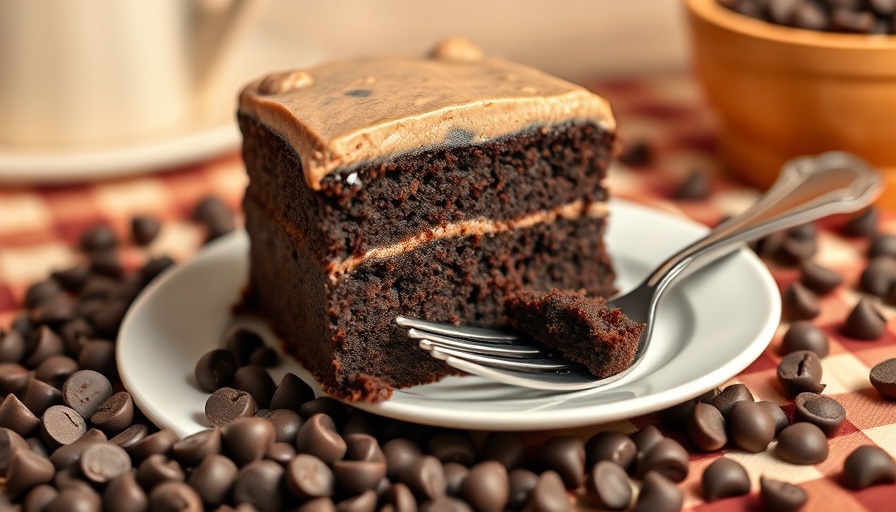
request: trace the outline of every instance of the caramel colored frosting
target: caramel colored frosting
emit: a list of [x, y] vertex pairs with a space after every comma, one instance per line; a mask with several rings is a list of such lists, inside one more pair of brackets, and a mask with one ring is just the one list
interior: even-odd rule
[[482, 54], [481, 50], [463, 39], [449, 39], [438, 44], [426, 58], [392, 57], [368, 58], [324, 64], [313, 68], [270, 75], [249, 84], [240, 95], [239, 112], [258, 120], [288, 141], [300, 156], [307, 184], [313, 189], [319, 189], [322, 178], [337, 169], [347, 169], [362, 163], [424, 149], [482, 143], [533, 127], [547, 127], [573, 121], [594, 123], [609, 131], [615, 130], [615, 121], [607, 101], [582, 87], [525, 66]]

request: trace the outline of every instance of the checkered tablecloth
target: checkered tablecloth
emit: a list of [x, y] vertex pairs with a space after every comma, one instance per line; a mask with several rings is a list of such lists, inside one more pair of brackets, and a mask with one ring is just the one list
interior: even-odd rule
[[[776, 459], [772, 446], [766, 453], [752, 454], [734, 450], [692, 456], [691, 474], [683, 483], [686, 510], [756, 510], [759, 475], [797, 483], [809, 493], [810, 500], [805, 510], [867, 511], [896, 510], [896, 485], [875, 486], [855, 493], [838, 484], [844, 458], [858, 445], [877, 444], [896, 458], [896, 402], [885, 402], [869, 384], [869, 369], [877, 363], [896, 356], [896, 340], [892, 326], [881, 340], [868, 342], [848, 339], [840, 333], [840, 325], [861, 295], [856, 285], [865, 264], [866, 239], [844, 237], [822, 224], [816, 261], [844, 275], [844, 286], [821, 298], [822, 314], [812, 321], [829, 332], [832, 352], [823, 361], [825, 394], [834, 398], [847, 410], [847, 421], [831, 442], [831, 455], [820, 465], [798, 466]], [[148, 255], [167, 254], [182, 262], [192, 256], [201, 246], [204, 236], [199, 226], [188, 219], [193, 206], [204, 196], [215, 193], [237, 211], [247, 181], [239, 155], [235, 153], [196, 165], [155, 174], [87, 184], [31, 188], [0, 188], [0, 326], [7, 327], [19, 310], [20, 301], [29, 283], [46, 277], [50, 270], [67, 268], [81, 257], [74, 247], [82, 231], [101, 222], [110, 225], [127, 241], [131, 216], [147, 213], [165, 220], [161, 236], [145, 249], [124, 245], [121, 255], [126, 265], [136, 269]], [[724, 178], [720, 163], [713, 157], [715, 144], [713, 118], [691, 77], [679, 75], [667, 75], [634, 80], [594, 83], [594, 89], [612, 101], [623, 140], [647, 139], [655, 150], [655, 162], [645, 169], [629, 169], [617, 164], [612, 170], [609, 184], [613, 194], [640, 202], [711, 225], [725, 215], [739, 211], [756, 198], [759, 192]], [[723, 454], [744, 464], [754, 481], [752, 495], [705, 504], [700, 497], [699, 479], [704, 468]], [[746, 383], [757, 399], [775, 401], [791, 412], [792, 405], [775, 384], [775, 369], [780, 358], [776, 351], [786, 326], [782, 324], [767, 350], [747, 369], [730, 382]], [[677, 201], [669, 199], [677, 184], [696, 167], [712, 175], [713, 194], [703, 201]], [[586, 438], [602, 428], [631, 432], [658, 419], [648, 416], [622, 422], [567, 431]], [[771, 270], [782, 289], [799, 276], [795, 268], [772, 266]], [[896, 211], [882, 211], [880, 231], [896, 233]], [[527, 441], [535, 444], [559, 432], [526, 432]], [[882, 307], [888, 320], [896, 314], [893, 307]], [[672, 436], [687, 444], [680, 434], [668, 432]]]

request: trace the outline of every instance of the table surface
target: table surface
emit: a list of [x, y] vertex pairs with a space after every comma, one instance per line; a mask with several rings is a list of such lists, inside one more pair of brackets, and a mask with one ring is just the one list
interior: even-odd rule
[[[759, 475], [799, 484], [809, 493], [810, 501], [805, 510], [894, 510], [896, 484], [876, 486], [855, 493], [838, 484], [844, 458], [857, 446], [874, 443], [896, 457], [896, 402], [885, 402], [869, 384], [869, 369], [883, 360], [896, 357], [896, 340], [892, 322], [882, 339], [868, 342], [848, 339], [839, 332], [843, 320], [862, 295], [856, 284], [865, 264], [866, 238], [845, 238], [824, 222], [819, 231], [817, 262], [844, 275], [844, 285], [821, 298], [821, 315], [812, 321], [830, 334], [831, 352], [823, 361], [825, 394], [839, 401], [846, 410], [847, 421], [830, 441], [831, 454], [822, 464], [799, 466], [780, 461], [773, 453], [774, 444], [765, 453], [753, 454], [734, 449], [705, 454], [692, 454], [691, 473], [683, 483], [686, 510], [756, 510]], [[74, 249], [82, 231], [101, 222], [112, 226], [124, 241], [128, 238], [131, 217], [136, 214], [152, 214], [165, 222], [161, 235], [147, 249], [125, 244], [120, 253], [127, 267], [136, 269], [150, 255], [167, 254], [182, 262], [200, 250], [204, 237], [203, 229], [188, 219], [193, 206], [208, 193], [220, 196], [237, 212], [247, 181], [238, 153], [162, 173], [86, 184], [34, 188], [0, 189], [0, 327], [7, 327], [19, 310], [21, 299], [29, 283], [45, 278], [50, 270], [68, 267], [83, 257]], [[592, 87], [611, 101], [623, 140], [647, 139], [655, 150], [654, 164], [637, 170], [617, 165], [610, 171], [609, 186], [612, 193], [711, 225], [745, 207], [759, 195], [757, 191], [726, 178], [715, 156], [714, 120], [691, 77], [683, 75], [661, 75], [622, 81], [595, 82]], [[705, 504], [700, 497], [699, 480], [704, 468], [721, 455], [742, 462], [753, 480], [753, 494]], [[792, 405], [776, 385], [775, 372], [780, 357], [776, 351], [786, 326], [783, 322], [766, 351], [749, 367], [730, 382], [747, 384], [757, 399], [775, 401], [791, 413]], [[693, 169], [701, 169], [711, 174], [713, 191], [709, 198], [692, 202], [669, 199], [677, 184]], [[524, 433], [528, 443], [538, 443], [560, 433], [586, 437], [603, 428], [630, 432], [658, 420], [652, 415], [617, 423], [563, 431]], [[797, 268], [768, 265], [782, 289], [798, 278]], [[879, 231], [896, 233], [896, 211], [882, 211]], [[881, 310], [889, 321], [896, 315], [896, 310], [884, 305]], [[686, 444], [680, 433], [666, 432], [670, 435]]]

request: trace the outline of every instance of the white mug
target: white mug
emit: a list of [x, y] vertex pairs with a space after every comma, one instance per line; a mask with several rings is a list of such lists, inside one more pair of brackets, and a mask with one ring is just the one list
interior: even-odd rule
[[218, 72], [230, 55], [237, 39], [244, 32], [259, 0], [233, 0], [226, 4], [195, 0], [0, 0], [0, 147], [56, 148], [103, 144], [157, 133], [182, 121], [194, 111], [202, 108], [201, 99], [213, 95]]

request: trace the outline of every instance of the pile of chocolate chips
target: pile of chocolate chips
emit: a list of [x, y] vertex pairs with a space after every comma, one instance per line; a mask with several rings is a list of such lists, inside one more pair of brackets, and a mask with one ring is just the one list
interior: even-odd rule
[[892, 0], [718, 0], [721, 5], [741, 14], [776, 24], [811, 30], [864, 34], [896, 34], [896, 3]]
[[[276, 384], [264, 368], [275, 364], [278, 356], [250, 331], [236, 330], [196, 363], [196, 380], [210, 395], [205, 411], [212, 427], [180, 440], [172, 431], [156, 429], [144, 418], [120, 383], [114, 363], [114, 339], [124, 310], [140, 290], [172, 260], [154, 257], [132, 274], [117, 263], [115, 233], [103, 226], [86, 232], [81, 243], [88, 263], [59, 272], [29, 288], [24, 301], [28, 311], [15, 320], [10, 330], [0, 335], [0, 509], [55, 512], [63, 510], [169, 511], [235, 510], [372, 511], [452, 510], [463, 511], [570, 511], [575, 500], [603, 510], [680, 511], [684, 497], [678, 485], [690, 472], [687, 448], [650, 425], [630, 435], [608, 431], [585, 440], [561, 435], [538, 447], [527, 447], [515, 433], [495, 432], [485, 435], [416, 425], [373, 416], [326, 397], [315, 398], [310, 387], [292, 373]], [[746, 386], [735, 385], [679, 405], [664, 414], [670, 425], [683, 427], [690, 448], [703, 452], [728, 445], [759, 452], [777, 435], [779, 458], [796, 463], [813, 463], [827, 456], [827, 439], [843, 421], [843, 407], [824, 395], [818, 358], [827, 354], [827, 339], [811, 326], [792, 324], [785, 343], [788, 353], [779, 372], [780, 385], [795, 397], [794, 425], [776, 404], [755, 401]], [[855, 489], [896, 480], [896, 465], [883, 450], [865, 445], [846, 458], [841, 482]], [[707, 502], [750, 492], [745, 468], [723, 456], [707, 468], [702, 476], [702, 493]], [[805, 492], [789, 483], [762, 478], [760, 496], [765, 510], [794, 510], [805, 502]], [[233, 229], [233, 218], [222, 202], [210, 198], [197, 207], [195, 216], [213, 238]], [[872, 381], [885, 397], [896, 387], [896, 361], [890, 360], [872, 371]], [[132, 238], [138, 244], [149, 244], [161, 228], [153, 218], [134, 218]]]

